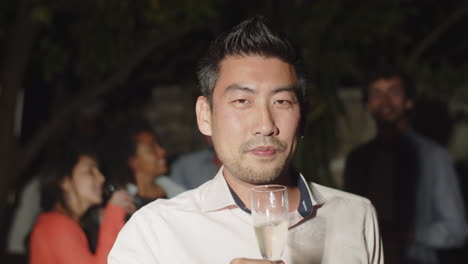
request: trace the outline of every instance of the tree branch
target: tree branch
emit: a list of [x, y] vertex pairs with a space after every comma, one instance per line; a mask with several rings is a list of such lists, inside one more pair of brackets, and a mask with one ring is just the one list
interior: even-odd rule
[[45, 126], [41, 128], [31, 141], [30, 143], [25, 146], [20, 153], [23, 153], [20, 175], [28, 168], [50, 136], [67, 123], [69, 118], [80, 109], [81, 106], [92, 101], [98, 97], [125, 83], [132, 72], [158, 47], [171, 41], [174, 41], [190, 31], [191, 26], [180, 26], [178, 30], [171, 30], [171, 32], [166, 34], [161, 34], [161, 38], [149, 40], [131, 54], [126, 61], [111, 77], [104, 81], [95, 85], [89, 89], [81, 89], [84, 91], [76, 97], [73, 101], [65, 106], [61, 110], [56, 112]]
[[[21, 159], [17, 151], [18, 141], [14, 134], [14, 119], [17, 103], [17, 96], [22, 87], [24, 78], [24, 73], [27, 67], [34, 40], [38, 32], [39, 24], [32, 16], [31, 11], [31, 0], [23, 0], [17, 5], [15, 22], [8, 31], [7, 44], [2, 52], [6, 52], [4, 56], [0, 70], [0, 157], [0, 170], [2, 174], [0, 181], [0, 228], [2, 232], [8, 224], [8, 212], [4, 209], [12, 206], [5, 200], [11, 189], [12, 183], [17, 180], [15, 176], [18, 168], [18, 164]], [[0, 242], [4, 243], [2, 238]]]
[[431, 47], [434, 42], [454, 24], [464, 16], [468, 13], [468, 4], [456, 9], [448, 18], [431, 32], [417, 45], [415, 49], [411, 54], [405, 65], [407, 70], [412, 70], [418, 60], [425, 51], [430, 47]]

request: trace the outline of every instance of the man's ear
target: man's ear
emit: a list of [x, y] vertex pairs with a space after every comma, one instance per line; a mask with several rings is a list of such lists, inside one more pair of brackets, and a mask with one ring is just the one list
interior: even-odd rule
[[412, 109], [414, 105], [413, 100], [411, 99], [407, 99], [405, 102], [405, 109], [408, 110], [412, 110]]
[[201, 133], [207, 136], [211, 136], [212, 134], [211, 119], [211, 108], [207, 98], [203, 96], [199, 96], [197, 100], [196, 105], [196, 109], [197, 121], [198, 127]]
[[136, 159], [132, 156], [133, 157], [129, 157], [127, 160], [127, 164], [129, 168], [134, 169], [135, 169], [136, 165]]

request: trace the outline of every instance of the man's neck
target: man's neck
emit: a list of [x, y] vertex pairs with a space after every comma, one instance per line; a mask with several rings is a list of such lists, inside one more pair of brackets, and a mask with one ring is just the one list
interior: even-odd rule
[[407, 128], [408, 126], [408, 121], [407, 119], [403, 119], [391, 124], [381, 123], [377, 123], [377, 139], [384, 143], [385, 144], [389, 144], [391, 145], [396, 143]]
[[[242, 181], [238, 178], [234, 177], [227, 172], [225, 168], [223, 170], [223, 175], [226, 181], [231, 188], [237, 195], [248, 209], [251, 209], [251, 189], [256, 185]], [[300, 200], [300, 191], [297, 185], [297, 181], [294, 181], [295, 178], [291, 173], [292, 170], [288, 170], [291, 172], [286, 173], [279, 177], [278, 181], [273, 182], [270, 184], [279, 184], [287, 186], [288, 190], [288, 196], [290, 211], [294, 211], [298, 208]]]

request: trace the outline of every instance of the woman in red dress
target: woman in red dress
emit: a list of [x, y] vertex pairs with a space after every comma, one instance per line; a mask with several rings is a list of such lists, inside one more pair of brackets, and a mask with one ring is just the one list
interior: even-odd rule
[[102, 197], [104, 178], [98, 167], [97, 159], [88, 145], [82, 142], [74, 142], [65, 146], [61, 145], [45, 171], [41, 180], [41, 202], [45, 211], [38, 218], [31, 234], [29, 259], [31, 264], [57, 264], [61, 263], [74, 264], [107, 263], [107, 256], [120, 230], [124, 224], [126, 215], [134, 211], [133, 200], [126, 190], [120, 190], [113, 193], [103, 211], [100, 224], [97, 245], [94, 253], [90, 250], [87, 238], [80, 223], [80, 219], [88, 209], [102, 203]]

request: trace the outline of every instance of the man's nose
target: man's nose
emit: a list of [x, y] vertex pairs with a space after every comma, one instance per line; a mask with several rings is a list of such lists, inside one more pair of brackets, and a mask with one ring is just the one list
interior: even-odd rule
[[156, 152], [157, 154], [160, 158], [165, 157], [166, 151], [162, 146], [158, 145], [157, 147], [156, 145]]
[[383, 93], [381, 97], [381, 99], [382, 103], [387, 104], [391, 102], [391, 95], [388, 93]]
[[268, 106], [264, 105], [265, 106], [259, 106], [256, 110], [256, 118], [254, 118], [253, 123], [253, 135], [257, 135], [270, 136], [277, 135], [279, 131], [277, 126], [276, 125], [275, 121], [274, 116], [271, 110]]

